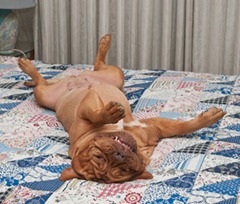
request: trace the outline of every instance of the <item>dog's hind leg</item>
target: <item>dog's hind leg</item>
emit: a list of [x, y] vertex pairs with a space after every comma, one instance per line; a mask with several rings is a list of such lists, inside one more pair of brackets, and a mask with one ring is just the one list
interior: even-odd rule
[[27, 74], [31, 77], [33, 81], [31, 82], [25, 83], [25, 85], [31, 85], [35, 86], [34, 90], [34, 94], [37, 104], [44, 107], [54, 110], [56, 103], [57, 100], [62, 93], [61, 92], [61, 87], [60, 89], [61, 83], [56, 83], [52, 85], [49, 85], [48, 81], [43, 78], [34, 65], [30, 60], [22, 58], [21, 57], [18, 61], [19, 65], [23, 72]]
[[111, 41], [111, 35], [109, 34], [104, 35], [101, 39], [100, 38], [98, 50], [96, 58], [94, 67], [94, 71], [96, 71], [103, 70], [105, 65], [106, 65], [105, 63], [105, 59], [107, 54], [110, 47]]
[[[58, 78], [54, 79], [56, 78], [52, 79], [47, 79], [46, 82], [47, 80], [47, 85], [51, 85], [56, 83], [62, 79], [56, 79]], [[37, 84], [33, 81], [25, 81], [24, 84], [25, 85], [29, 87], [35, 87]]]
[[120, 89], [122, 89], [124, 82], [124, 75], [123, 71], [119, 67], [111, 65], [107, 65], [105, 62], [105, 59], [108, 51], [110, 47], [111, 39], [111, 35], [109, 34], [107, 34], [101, 38], [99, 44], [98, 50], [95, 63], [94, 66], [94, 71], [97, 71], [96, 77], [97, 77], [100, 79], [105, 81], [105, 82], [113, 85]]
[[31, 77], [33, 81], [36, 85], [47, 85], [47, 82], [41, 75], [37, 70], [36, 68], [29, 59], [19, 58], [18, 62], [19, 66], [22, 70], [25, 73]]

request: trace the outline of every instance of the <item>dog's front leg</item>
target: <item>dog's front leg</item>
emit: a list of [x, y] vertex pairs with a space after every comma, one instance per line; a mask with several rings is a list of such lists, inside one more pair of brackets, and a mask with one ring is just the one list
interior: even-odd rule
[[124, 107], [120, 103], [115, 101], [111, 101], [106, 104], [104, 104], [102, 100], [98, 94], [92, 89], [90, 89], [88, 93], [81, 103], [78, 110], [78, 116], [83, 119], [90, 121], [94, 126], [101, 126], [107, 124], [113, 123], [117, 123], [120, 120], [125, 117], [125, 112]]
[[151, 137], [148, 138], [149, 143], [153, 144], [158, 143], [159, 139], [177, 136], [177, 135], [181, 135], [191, 133], [197, 130], [202, 128], [207, 127], [215, 123], [223, 117], [226, 113], [222, 109], [218, 108], [210, 108], [209, 110], [204, 112], [200, 114], [195, 118], [191, 120], [187, 121], [175, 120], [164, 118], [155, 118], [143, 119], [140, 121], [148, 125], [146, 129], [148, 132], [152, 130], [155, 130], [151, 132]]

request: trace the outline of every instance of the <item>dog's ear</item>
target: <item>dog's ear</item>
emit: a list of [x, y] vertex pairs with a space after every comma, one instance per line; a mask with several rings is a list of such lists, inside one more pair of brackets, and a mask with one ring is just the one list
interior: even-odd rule
[[146, 171], [143, 172], [143, 173], [133, 178], [133, 180], [142, 179], [152, 179], [153, 177], [154, 176], [150, 173]]
[[82, 177], [75, 172], [71, 166], [69, 167], [62, 172], [62, 174], [61, 174], [59, 179], [62, 181], [70, 180], [71, 179], [76, 178], [80, 179], [84, 178]]

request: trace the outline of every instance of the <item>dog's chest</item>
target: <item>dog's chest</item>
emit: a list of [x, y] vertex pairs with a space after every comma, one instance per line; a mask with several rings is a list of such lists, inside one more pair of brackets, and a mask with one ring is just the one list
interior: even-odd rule
[[127, 128], [128, 129], [140, 129], [149, 127], [146, 125], [148, 124], [143, 123], [138, 120], [134, 120], [129, 122], [124, 122], [123, 119], [119, 121], [116, 125], [117, 125], [117, 129], [122, 130]]

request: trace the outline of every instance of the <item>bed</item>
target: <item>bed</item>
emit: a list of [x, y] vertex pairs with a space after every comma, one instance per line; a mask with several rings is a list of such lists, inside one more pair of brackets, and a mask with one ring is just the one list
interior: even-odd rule
[[[222, 120], [208, 128], [202, 129], [194, 133], [160, 141], [154, 152], [147, 170], [153, 174], [154, 178], [150, 180], [140, 180], [118, 184], [102, 184], [94, 182], [74, 179], [64, 182], [59, 180], [60, 172], [69, 166], [71, 161], [68, 156], [68, 135], [57, 119], [53, 111], [39, 107], [35, 102], [32, 89], [23, 85], [24, 81], [30, 79], [17, 67], [16, 58], [0, 57], [0, 63], [0, 170], [0, 203], [10, 204], [15, 203], [62, 203], [66, 204], [77, 203], [115, 204], [132, 203], [203, 203], [234, 204], [239, 201], [240, 193], [240, 76], [219, 75], [160, 70], [145, 70], [123, 69], [125, 74], [125, 81], [124, 90], [136, 118], [143, 118], [156, 116], [184, 120], [190, 119], [213, 106], [222, 108], [228, 112]], [[62, 77], [73, 74], [79, 74], [82, 70], [94, 68], [90, 65], [80, 64], [71, 65], [55, 64], [46, 64], [39, 61], [33, 61], [39, 71], [45, 78]]]

